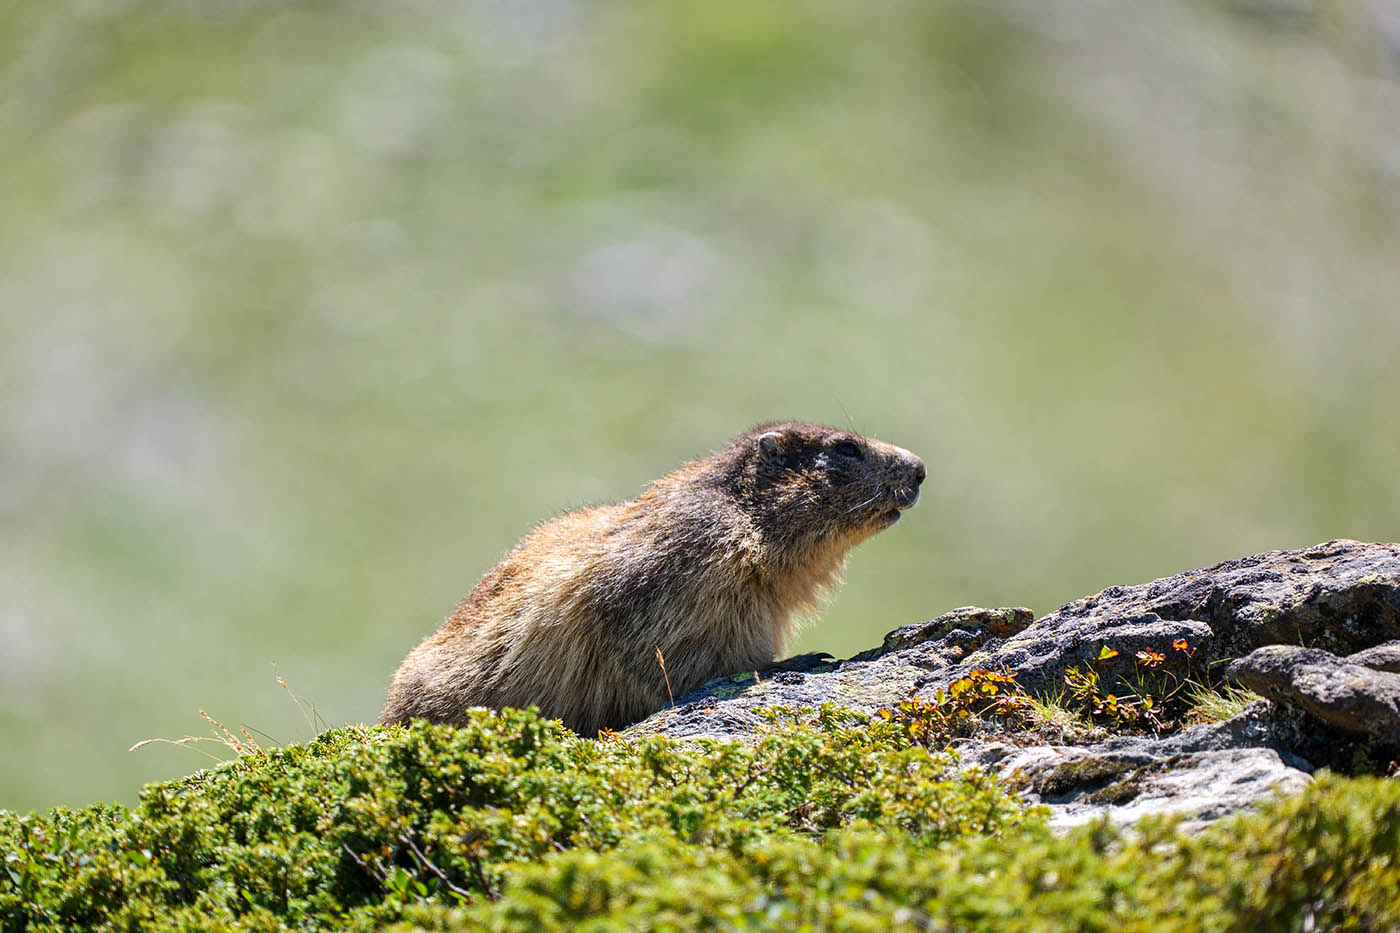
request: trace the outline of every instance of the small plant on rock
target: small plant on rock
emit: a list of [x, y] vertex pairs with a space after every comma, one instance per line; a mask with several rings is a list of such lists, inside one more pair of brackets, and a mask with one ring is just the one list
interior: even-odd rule
[[1113, 691], [1106, 687], [1108, 670], [1121, 665], [1120, 652], [1107, 645], [1101, 646], [1099, 653], [1087, 667], [1070, 667], [1065, 674], [1066, 691], [1096, 720], [1114, 726], [1163, 732], [1184, 720], [1188, 707], [1189, 688], [1206, 689], [1193, 679], [1192, 660], [1198, 649], [1183, 639], [1176, 639], [1172, 645], [1176, 663], [1168, 664], [1168, 656], [1163, 652], [1148, 648], [1134, 653], [1132, 669], [1116, 675], [1117, 682], [1130, 689]]
[[1001, 673], [985, 669], [974, 669], [965, 676], [935, 691], [932, 702], [915, 697], [901, 703], [896, 709], [879, 711], [878, 717], [894, 723], [905, 732], [912, 743], [931, 748], [940, 748], [953, 738], [970, 735], [979, 730], [987, 720], [994, 719], [1012, 728], [1027, 728], [1034, 719], [1034, 702], [1020, 688], [1013, 673]]

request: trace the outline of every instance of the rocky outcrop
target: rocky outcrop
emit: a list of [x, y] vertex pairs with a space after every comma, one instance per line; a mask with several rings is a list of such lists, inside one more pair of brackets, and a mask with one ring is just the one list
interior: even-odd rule
[[879, 647], [840, 662], [824, 655], [800, 655], [765, 670], [714, 681], [632, 728], [680, 736], [743, 737], [761, 728], [766, 706], [808, 707], [832, 703], [872, 713], [915, 697], [929, 702], [977, 668], [1009, 673], [1031, 695], [1063, 695], [1067, 670], [1094, 670], [1102, 692], [1126, 695], [1141, 687], [1141, 658], [1150, 658], [1158, 683], [1218, 686], [1227, 660], [1234, 680], [1272, 701], [1255, 703], [1227, 722], [1168, 728], [1164, 733], [1114, 734], [1117, 728], [1084, 728], [1074, 739], [1009, 728], [992, 721], [959, 747], [966, 762], [994, 769], [1020, 786], [1030, 799], [1048, 804], [1062, 825], [1100, 817], [1130, 821], [1148, 813], [1177, 813], [1193, 821], [1211, 820], [1271, 793], [1297, 791], [1317, 764], [1336, 766], [1357, 747], [1376, 750], [1383, 757], [1400, 744], [1400, 546], [1337, 540], [1308, 549], [1267, 552], [1135, 586], [1114, 586], [1035, 620], [1029, 610], [962, 608], [891, 632]]
[[1017, 635], [967, 659], [968, 664], [1016, 671], [1023, 687], [1034, 690], [1053, 689], [1069, 667], [1089, 663], [1105, 644], [1118, 651], [1126, 665], [1139, 650], [1155, 650], [1184, 666], [1187, 659], [1170, 649], [1176, 640], [1184, 639], [1196, 653], [1188, 660], [1197, 668], [1241, 656], [1256, 648], [1277, 643], [1312, 646], [1346, 654], [1400, 638], [1400, 546], [1334, 540], [1310, 549], [1267, 552], [1135, 586], [1116, 586], [1071, 603], [1042, 618]]
[[[1230, 665], [1230, 674], [1243, 685], [1265, 697], [1304, 712], [1350, 736], [1368, 738], [1389, 749], [1400, 748], [1400, 675], [1352, 660], [1367, 655], [1365, 651], [1344, 659], [1323, 650], [1287, 645], [1271, 645], [1257, 650]], [[1389, 659], [1380, 657], [1382, 664]]]
[[1400, 641], [1392, 641], [1357, 652], [1347, 657], [1348, 662], [1377, 670], [1400, 674]]
[[1227, 722], [1198, 725], [1175, 734], [1118, 736], [1087, 744], [1021, 745], [999, 742], [976, 742], [962, 751], [964, 762], [992, 768], [1032, 800], [1050, 806], [1052, 824], [1065, 827], [1103, 818], [1124, 824], [1152, 814], [1181, 816], [1188, 827], [1199, 825], [1244, 807], [1272, 793], [1296, 793], [1305, 786], [1314, 767], [1288, 750], [1265, 705], [1260, 702]]
[[772, 706], [811, 707], [830, 702], [866, 712], [896, 705], [936, 683], [951, 681], [949, 674], [968, 656], [1030, 625], [1034, 616], [1028, 608], [1014, 608], [993, 610], [968, 607], [953, 610], [932, 620], [897, 629], [886, 636], [882, 646], [841, 662], [823, 654], [798, 655], [762, 671], [741, 674], [713, 681], [677, 699], [675, 706], [654, 715], [632, 729], [684, 737], [740, 737], [757, 729], [763, 721], [760, 710]]

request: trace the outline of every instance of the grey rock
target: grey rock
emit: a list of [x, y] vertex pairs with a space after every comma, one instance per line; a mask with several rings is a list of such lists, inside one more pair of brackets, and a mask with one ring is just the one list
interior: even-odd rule
[[[1034, 694], [1058, 688], [1071, 667], [1084, 668], [1092, 663], [1110, 678], [1132, 671], [1134, 655], [1143, 650], [1157, 650], [1167, 658], [1167, 669], [1184, 675], [1191, 659], [1172, 650], [1173, 643], [1183, 639], [1193, 651], [1203, 652], [1202, 663], [1213, 655], [1213, 631], [1207, 623], [1190, 619], [1164, 619], [1154, 613], [1135, 611], [1119, 615], [1120, 606], [1096, 606], [1085, 616], [1052, 614], [1041, 619], [1015, 637], [970, 656], [945, 679], [956, 679], [977, 668], [1014, 671], [1021, 686]], [[1119, 653], [1110, 663], [1094, 662], [1105, 647]], [[928, 694], [943, 684], [929, 681], [921, 693]]]
[[1356, 664], [1323, 650], [1287, 645], [1272, 645], [1258, 649], [1230, 665], [1229, 674], [1241, 684], [1267, 698], [1299, 709], [1345, 733], [1368, 737], [1391, 747], [1400, 747], [1400, 675]]
[[1181, 754], [1164, 754], [1150, 738], [1142, 738], [1135, 748], [1109, 751], [1099, 746], [1036, 746], [1015, 750], [994, 765], [996, 771], [1031, 802], [1049, 806], [1052, 825], [1065, 828], [1104, 818], [1119, 824], [1135, 822], [1148, 814], [1183, 816], [1185, 829], [1192, 829], [1273, 795], [1298, 793], [1311, 780], [1307, 771], [1289, 766], [1275, 749], [1255, 747], [1229, 748]]
[[1289, 730], [1281, 728], [1269, 703], [1259, 700], [1228, 721], [1201, 724], [1186, 728], [1178, 732], [1149, 737], [1131, 735], [1109, 738], [1098, 746], [1106, 753], [1128, 755], [1140, 752], [1143, 741], [1151, 740], [1151, 758], [1248, 747], [1267, 748], [1276, 752], [1287, 767], [1307, 773], [1314, 771], [1312, 763], [1293, 753], [1293, 735]]
[[1065, 745], [1019, 747], [997, 742], [973, 742], [959, 748], [964, 764], [993, 769], [1032, 802], [1049, 807], [1053, 826], [1065, 828], [1101, 818], [1117, 823], [1132, 823], [1149, 814], [1181, 816], [1188, 831], [1272, 795], [1297, 793], [1309, 782], [1313, 766], [1284, 749], [1262, 703], [1258, 703], [1227, 722], [1198, 725], [1176, 734], [1156, 736], [1121, 736], [1083, 746]]
[[1400, 637], [1400, 546], [1336, 540], [1308, 549], [1268, 552], [1134, 588], [1153, 610], [1167, 616], [1201, 619], [1211, 625], [1224, 656], [1236, 656], [1252, 648], [1275, 643], [1300, 643], [1346, 654]]
[[[1131, 587], [1113, 586], [1050, 613], [994, 649], [968, 658], [955, 677], [975, 666], [1016, 671], [1021, 685], [1032, 692], [1056, 687], [1069, 667], [1087, 665], [1105, 645], [1119, 652], [1115, 663], [1124, 674], [1132, 670], [1135, 652], [1149, 648], [1167, 656], [1166, 668], [1184, 676], [1224, 659], [1236, 658], [1260, 646], [1282, 642], [1320, 647], [1339, 653], [1349, 653], [1400, 638], [1400, 546], [1337, 540], [1308, 549], [1267, 552]], [[1184, 639], [1194, 654], [1190, 658], [1172, 648], [1176, 639]]]
[[1379, 645], [1349, 655], [1346, 659], [1349, 663], [1357, 664], [1377, 670], [1400, 674], [1400, 639]]
[[854, 660], [866, 659], [917, 646], [937, 639], [957, 629], [983, 629], [997, 636], [1015, 635], [1028, 627], [1034, 619], [1031, 609], [1021, 607], [990, 610], [974, 607], [960, 607], [929, 621], [905, 626], [887, 634], [881, 647], [857, 656]]
[[763, 722], [759, 710], [771, 706], [814, 707], [831, 702], [867, 713], [894, 706], [911, 697], [923, 682], [949, 671], [968, 655], [1028, 625], [1033, 617], [1030, 609], [1014, 608], [991, 610], [965, 606], [928, 621], [899, 629], [886, 636], [885, 645], [838, 663], [825, 655], [804, 655], [779, 663], [765, 670], [718, 679], [676, 699], [675, 707], [660, 711], [630, 729], [639, 732], [659, 732], [678, 737], [742, 737], [755, 731]]
[[[1274, 792], [1294, 792], [1327, 754], [1350, 754], [1342, 734], [1388, 742], [1399, 736], [1400, 675], [1386, 670], [1400, 651], [1400, 546], [1340, 540], [1305, 549], [1267, 552], [1131, 587], [1113, 586], [1033, 621], [1029, 610], [961, 608], [924, 622], [893, 630], [880, 646], [840, 662], [825, 655], [803, 655], [762, 670], [717, 680], [677, 699], [676, 704], [631, 727], [631, 731], [741, 739], [762, 728], [765, 707], [815, 707], [827, 702], [869, 713], [916, 696], [927, 698], [977, 667], [1012, 673], [1023, 688], [1033, 692], [1058, 690], [1068, 668], [1093, 664], [1107, 686], [1133, 670], [1135, 653], [1150, 649], [1167, 657], [1158, 672], [1204, 680], [1217, 663], [1275, 644], [1237, 665], [1240, 682], [1283, 704], [1308, 710], [1310, 720], [1260, 701], [1228, 722], [1156, 736], [1117, 736], [1074, 745], [1030, 745], [970, 740], [961, 746], [966, 760], [1016, 777], [1029, 795], [1050, 805], [1063, 824], [1104, 815], [1130, 821], [1148, 812], [1185, 814], [1189, 820], [1209, 820]], [[1115, 660], [1098, 660], [1105, 646], [1118, 652]], [[1278, 642], [1296, 646], [1279, 654]]]

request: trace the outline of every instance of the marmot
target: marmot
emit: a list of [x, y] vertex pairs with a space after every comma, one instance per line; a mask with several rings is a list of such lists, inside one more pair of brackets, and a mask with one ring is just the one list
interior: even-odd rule
[[818, 425], [791, 422], [764, 424], [740, 436], [707, 458], [695, 460], [653, 483], [635, 500], [567, 513], [536, 528], [482, 578], [443, 625], [408, 655], [395, 674], [380, 723], [401, 723], [417, 717], [461, 724], [469, 707], [534, 706], [584, 736], [624, 727], [665, 706], [667, 701], [715, 678], [770, 665], [795, 627], [797, 616], [815, 609], [819, 597], [837, 581], [849, 549], [899, 520], [900, 512], [916, 504], [926, 472], [924, 462], [909, 451], [847, 431]]

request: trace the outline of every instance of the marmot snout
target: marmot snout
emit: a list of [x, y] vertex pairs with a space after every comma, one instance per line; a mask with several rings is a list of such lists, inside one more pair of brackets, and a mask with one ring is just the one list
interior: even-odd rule
[[763, 667], [774, 659], [802, 615], [836, 582], [849, 549], [894, 522], [918, 501], [925, 464], [909, 451], [843, 430], [804, 423], [762, 424], [717, 451], [656, 481], [636, 500], [567, 513], [535, 529], [486, 574], [444, 624], [408, 655], [396, 673], [380, 722], [387, 724], [417, 718], [460, 723], [469, 707], [535, 706], [584, 735], [627, 725], [664, 706], [669, 692], [655, 653], [661, 651], [675, 696], [713, 678]]

